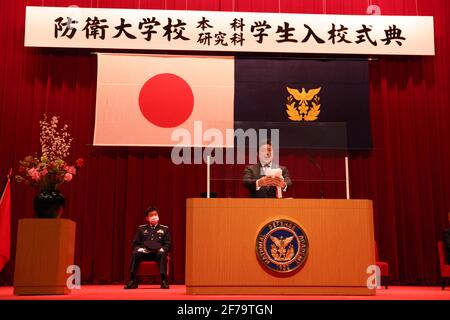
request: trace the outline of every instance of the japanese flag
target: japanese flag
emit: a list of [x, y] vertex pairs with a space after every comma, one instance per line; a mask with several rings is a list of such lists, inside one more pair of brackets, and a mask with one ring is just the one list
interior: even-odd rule
[[[182, 130], [189, 133], [192, 138], [190, 145], [209, 145], [201, 139], [195, 141], [194, 137], [209, 129], [219, 130], [225, 138], [227, 129], [233, 129], [234, 113], [234, 57], [229, 57], [154, 55], [107, 54], [98, 54], [98, 70], [94, 145], [161, 146], [173, 146], [180, 143], [174, 130]], [[203, 131], [194, 133], [194, 124], [196, 131]]]

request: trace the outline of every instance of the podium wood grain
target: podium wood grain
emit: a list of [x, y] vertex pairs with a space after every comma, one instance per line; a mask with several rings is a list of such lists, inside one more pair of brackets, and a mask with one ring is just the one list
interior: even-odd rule
[[[339, 294], [372, 295], [374, 291], [367, 288], [367, 266], [375, 264], [372, 205], [371, 200], [295, 199], [187, 199], [186, 259], [186, 285], [188, 294]], [[309, 243], [309, 253], [306, 263], [300, 271], [288, 276], [277, 276], [265, 270], [260, 264], [256, 255], [256, 238], [262, 227], [269, 221], [284, 218], [289, 219], [297, 223], [306, 233]]]
[[74, 258], [75, 236], [75, 222], [65, 219], [21, 219], [19, 223], [14, 276], [14, 295], [60, 294], [67, 294], [71, 291], [67, 288], [66, 282], [69, 275], [66, 272], [68, 266], [73, 264]]

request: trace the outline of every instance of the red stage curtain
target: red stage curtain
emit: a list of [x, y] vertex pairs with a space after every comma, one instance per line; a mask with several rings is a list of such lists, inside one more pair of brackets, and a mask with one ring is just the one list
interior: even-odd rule
[[[83, 281], [87, 283], [103, 283], [122, 282], [128, 275], [130, 242], [138, 224], [143, 222], [143, 209], [151, 203], [161, 208], [161, 223], [171, 225], [173, 233], [173, 281], [184, 283], [185, 198], [198, 196], [205, 188], [205, 169], [203, 165], [175, 166], [170, 162], [170, 149], [152, 148], [100, 148], [91, 146], [95, 113], [96, 57], [87, 50], [36, 49], [23, 47], [25, 3], [21, 1], [0, 1], [0, 119], [0, 177], [5, 177], [11, 165], [17, 169], [18, 160], [39, 149], [39, 120], [43, 113], [61, 116], [61, 121], [68, 123], [75, 140], [71, 155], [86, 158], [86, 167], [62, 190], [69, 200], [64, 217], [77, 221], [76, 263], [81, 266]], [[369, 152], [354, 152], [350, 153], [351, 191], [353, 197], [374, 199], [375, 233], [382, 259], [389, 262], [393, 281], [404, 284], [435, 284], [438, 277], [436, 242], [441, 236], [450, 206], [450, 149], [447, 144], [450, 139], [450, 75], [448, 27], [450, 23], [450, 2], [443, 0], [388, 0], [378, 1], [304, 0], [300, 1], [276, 0], [155, 0], [90, 1], [30, 0], [28, 5], [139, 8], [304, 13], [365, 14], [368, 4], [379, 5], [384, 15], [434, 15], [435, 21], [436, 57], [376, 57], [370, 63], [370, 95], [374, 149]], [[281, 162], [288, 166], [297, 181], [288, 195], [298, 197], [320, 197], [320, 170], [309, 162], [307, 152], [282, 153]], [[322, 184], [327, 197], [344, 198], [345, 190], [342, 154], [322, 153], [317, 156], [327, 181]], [[36, 192], [20, 184], [12, 183], [12, 262], [14, 254], [18, 219], [32, 216], [32, 199]], [[240, 176], [243, 166], [216, 168], [215, 176], [230, 179], [213, 181], [212, 189], [225, 197], [238, 197], [248, 195], [240, 182], [232, 179]], [[12, 263], [0, 274], [0, 282], [11, 283], [14, 269]]]

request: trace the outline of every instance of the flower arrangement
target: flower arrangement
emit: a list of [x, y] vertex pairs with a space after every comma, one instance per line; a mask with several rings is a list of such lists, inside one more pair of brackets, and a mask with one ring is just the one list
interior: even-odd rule
[[40, 135], [41, 155], [29, 156], [25, 157], [22, 161], [19, 161], [20, 166], [18, 170], [18, 173], [15, 177], [16, 181], [25, 183], [34, 187], [39, 187], [40, 190], [50, 192], [58, 189], [59, 185], [72, 180], [78, 169], [83, 166], [84, 161], [81, 157], [72, 165], [68, 164], [65, 159], [69, 156], [69, 151], [73, 140], [67, 130], [69, 126], [65, 125], [59, 128], [59, 117], [53, 116], [49, 122], [46, 115], [44, 113], [44, 119], [40, 121]]

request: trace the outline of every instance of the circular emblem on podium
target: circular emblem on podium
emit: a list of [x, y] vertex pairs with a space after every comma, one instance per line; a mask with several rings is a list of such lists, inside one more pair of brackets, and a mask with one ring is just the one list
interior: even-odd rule
[[308, 255], [309, 247], [308, 240], [306, 234], [300, 226], [289, 220], [282, 219], [272, 221], [266, 224], [260, 231], [257, 237], [256, 244], [256, 253], [259, 260], [263, 266], [269, 270], [279, 273], [290, 273], [302, 267], [306, 261]]

